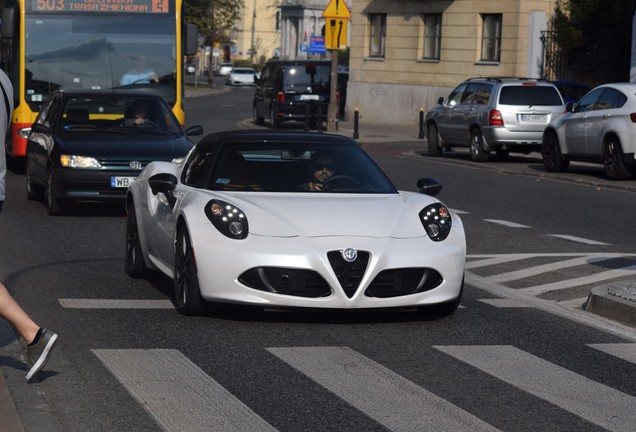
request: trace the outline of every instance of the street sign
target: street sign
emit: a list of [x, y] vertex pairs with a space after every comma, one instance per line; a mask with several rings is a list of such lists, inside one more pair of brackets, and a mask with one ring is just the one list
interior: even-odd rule
[[325, 43], [325, 38], [320, 36], [311, 36], [310, 39], [309, 48], [309, 52], [312, 54], [326, 54]]
[[325, 33], [325, 48], [332, 50], [346, 49], [347, 45], [347, 37], [348, 19], [339, 19], [329, 18], [326, 20]]
[[351, 13], [344, 0], [331, 0], [323, 12], [322, 17], [325, 18], [346, 19], [350, 19], [352, 17]]

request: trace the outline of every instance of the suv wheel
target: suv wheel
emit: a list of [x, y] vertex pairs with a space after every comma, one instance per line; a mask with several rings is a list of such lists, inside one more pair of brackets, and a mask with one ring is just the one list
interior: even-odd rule
[[603, 160], [604, 170], [607, 177], [612, 180], [626, 180], [631, 178], [632, 173], [625, 165], [620, 142], [616, 136], [609, 136], [605, 138], [603, 146]]
[[274, 108], [270, 108], [270, 117], [269, 115], [270, 127], [273, 128], [279, 128], [280, 126], [280, 120], [277, 119], [276, 114]]
[[253, 120], [255, 124], [262, 125], [264, 122], [264, 117], [260, 116], [259, 117], [258, 109], [256, 103], [254, 103], [253, 108]]
[[483, 144], [483, 138], [481, 132], [478, 128], [474, 128], [471, 132], [470, 153], [471, 160], [478, 162], [484, 162], [488, 160], [489, 156], [489, 152], [484, 149]]
[[566, 171], [569, 165], [569, 161], [563, 158], [560, 149], [558, 137], [554, 131], [551, 130], [546, 132], [542, 142], [541, 152], [545, 170], [549, 172], [562, 172]]
[[439, 144], [439, 137], [437, 129], [435, 125], [431, 124], [427, 129], [428, 152], [430, 156], [441, 156], [442, 150]]

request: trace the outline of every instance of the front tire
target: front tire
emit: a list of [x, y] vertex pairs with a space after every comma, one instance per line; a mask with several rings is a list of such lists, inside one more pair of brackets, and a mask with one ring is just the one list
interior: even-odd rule
[[197, 270], [193, 251], [187, 228], [182, 225], [178, 228], [176, 237], [175, 252], [174, 284], [175, 292], [175, 304], [177, 311], [185, 315], [196, 315], [201, 314], [203, 307], [203, 300], [200, 293]]
[[544, 167], [547, 172], [563, 172], [567, 170], [569, 165], [569, 161], [564, 159], [561, 152], [558, 137], [554, 131], [551, 130], [546, 132], [542, 142], [542, 156]]
[[428, 152], [430, 156], [440, 156], [442, 153], [442, 149], [439, 144], [440, 143], [437, 127], [432, 123], [427, 129]]
[[134, 204], [130, 204], [127, 210], [126, 225], [126, 246], [125, 271], [131, 278], [145, 278], [149, 276], [150, 270], [146, 265], [143, 256], [136, 215]]
[[486, 162], [489, 158], [489, 152], [484, 149], [483, 142], [483, 137], [481, 132], [478, 128], [474, 128], [471, 132], [470, 143], [470, 156], [472, 161], [479, 162]]
[[63, 209], [61, 205], [55, 195], [56, 185], [51, 171], [49, 171], [47, 178], [48, 179], [46, 188], [45, 199], [45, 203], [49, 215], [60, 215], [63, 213]]
[[605, 138], [603, 146], [603, 160], [604, 170], [607, 177], [612, 180], [627, 180], [631, 178], [632, 173], [625, 164], [624, 157], [619, 139], [615, 136], [609, 136]]
[[44, 192], [40, 187], [34, 185], [32, 177], [31, 170], [29, 166], [29, 162], [30, 161], [26, 160], [26, 185], [27, 199], [33, 201], [38, 201], [42, 200]]

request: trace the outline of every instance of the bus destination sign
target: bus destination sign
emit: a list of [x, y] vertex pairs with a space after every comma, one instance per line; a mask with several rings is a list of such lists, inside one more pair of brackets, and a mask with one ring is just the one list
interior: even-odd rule
[[169, 13], [169, 0], [31, 0], [30, 4], [32, 12], [94, 12], [117, 13], [136, 13], [159, 14]]

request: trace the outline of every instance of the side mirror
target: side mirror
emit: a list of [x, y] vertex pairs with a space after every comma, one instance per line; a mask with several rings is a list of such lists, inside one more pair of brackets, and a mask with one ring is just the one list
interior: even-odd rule
[[186, 129], [185, 131], [186, 135], [191, 136], [202, 135], [203, 133], [203, 128], [199, 125], [194, 125], [196, 126], [191, 126]]
[[437, 102], [439, 103], [437, 104], [443, 105], [444, 103], [444, 97], [439, 97]]
[[442, 184], [440, 181], [430, 178], [422, 178], [417, 181], [416, 187], [419, 193], [425, 194], [431, 196], [437, 196], [441, 192], [442, 188]]
[[568, 102], [565, 107], [565, 111], [568, 112], [574, 112], [575, 103], [573, 102]]
[[159, 193], [163, 193], [168, 200], [171, 207], [174, 207], [176, 200], [174, 193], [177, 183], [177, 178], [173, 174], [165, 173], [159, 173], [161, 174], [156, 174], [150, 177], [148, 181], [150, 187], [153, 194], [156, 195]]
[[31, 131], [38, 133], [49, 134], [51, 134], [51, 129], [47, 126], [43, 124], [39, 123], [33, 123], [31, 127]]

